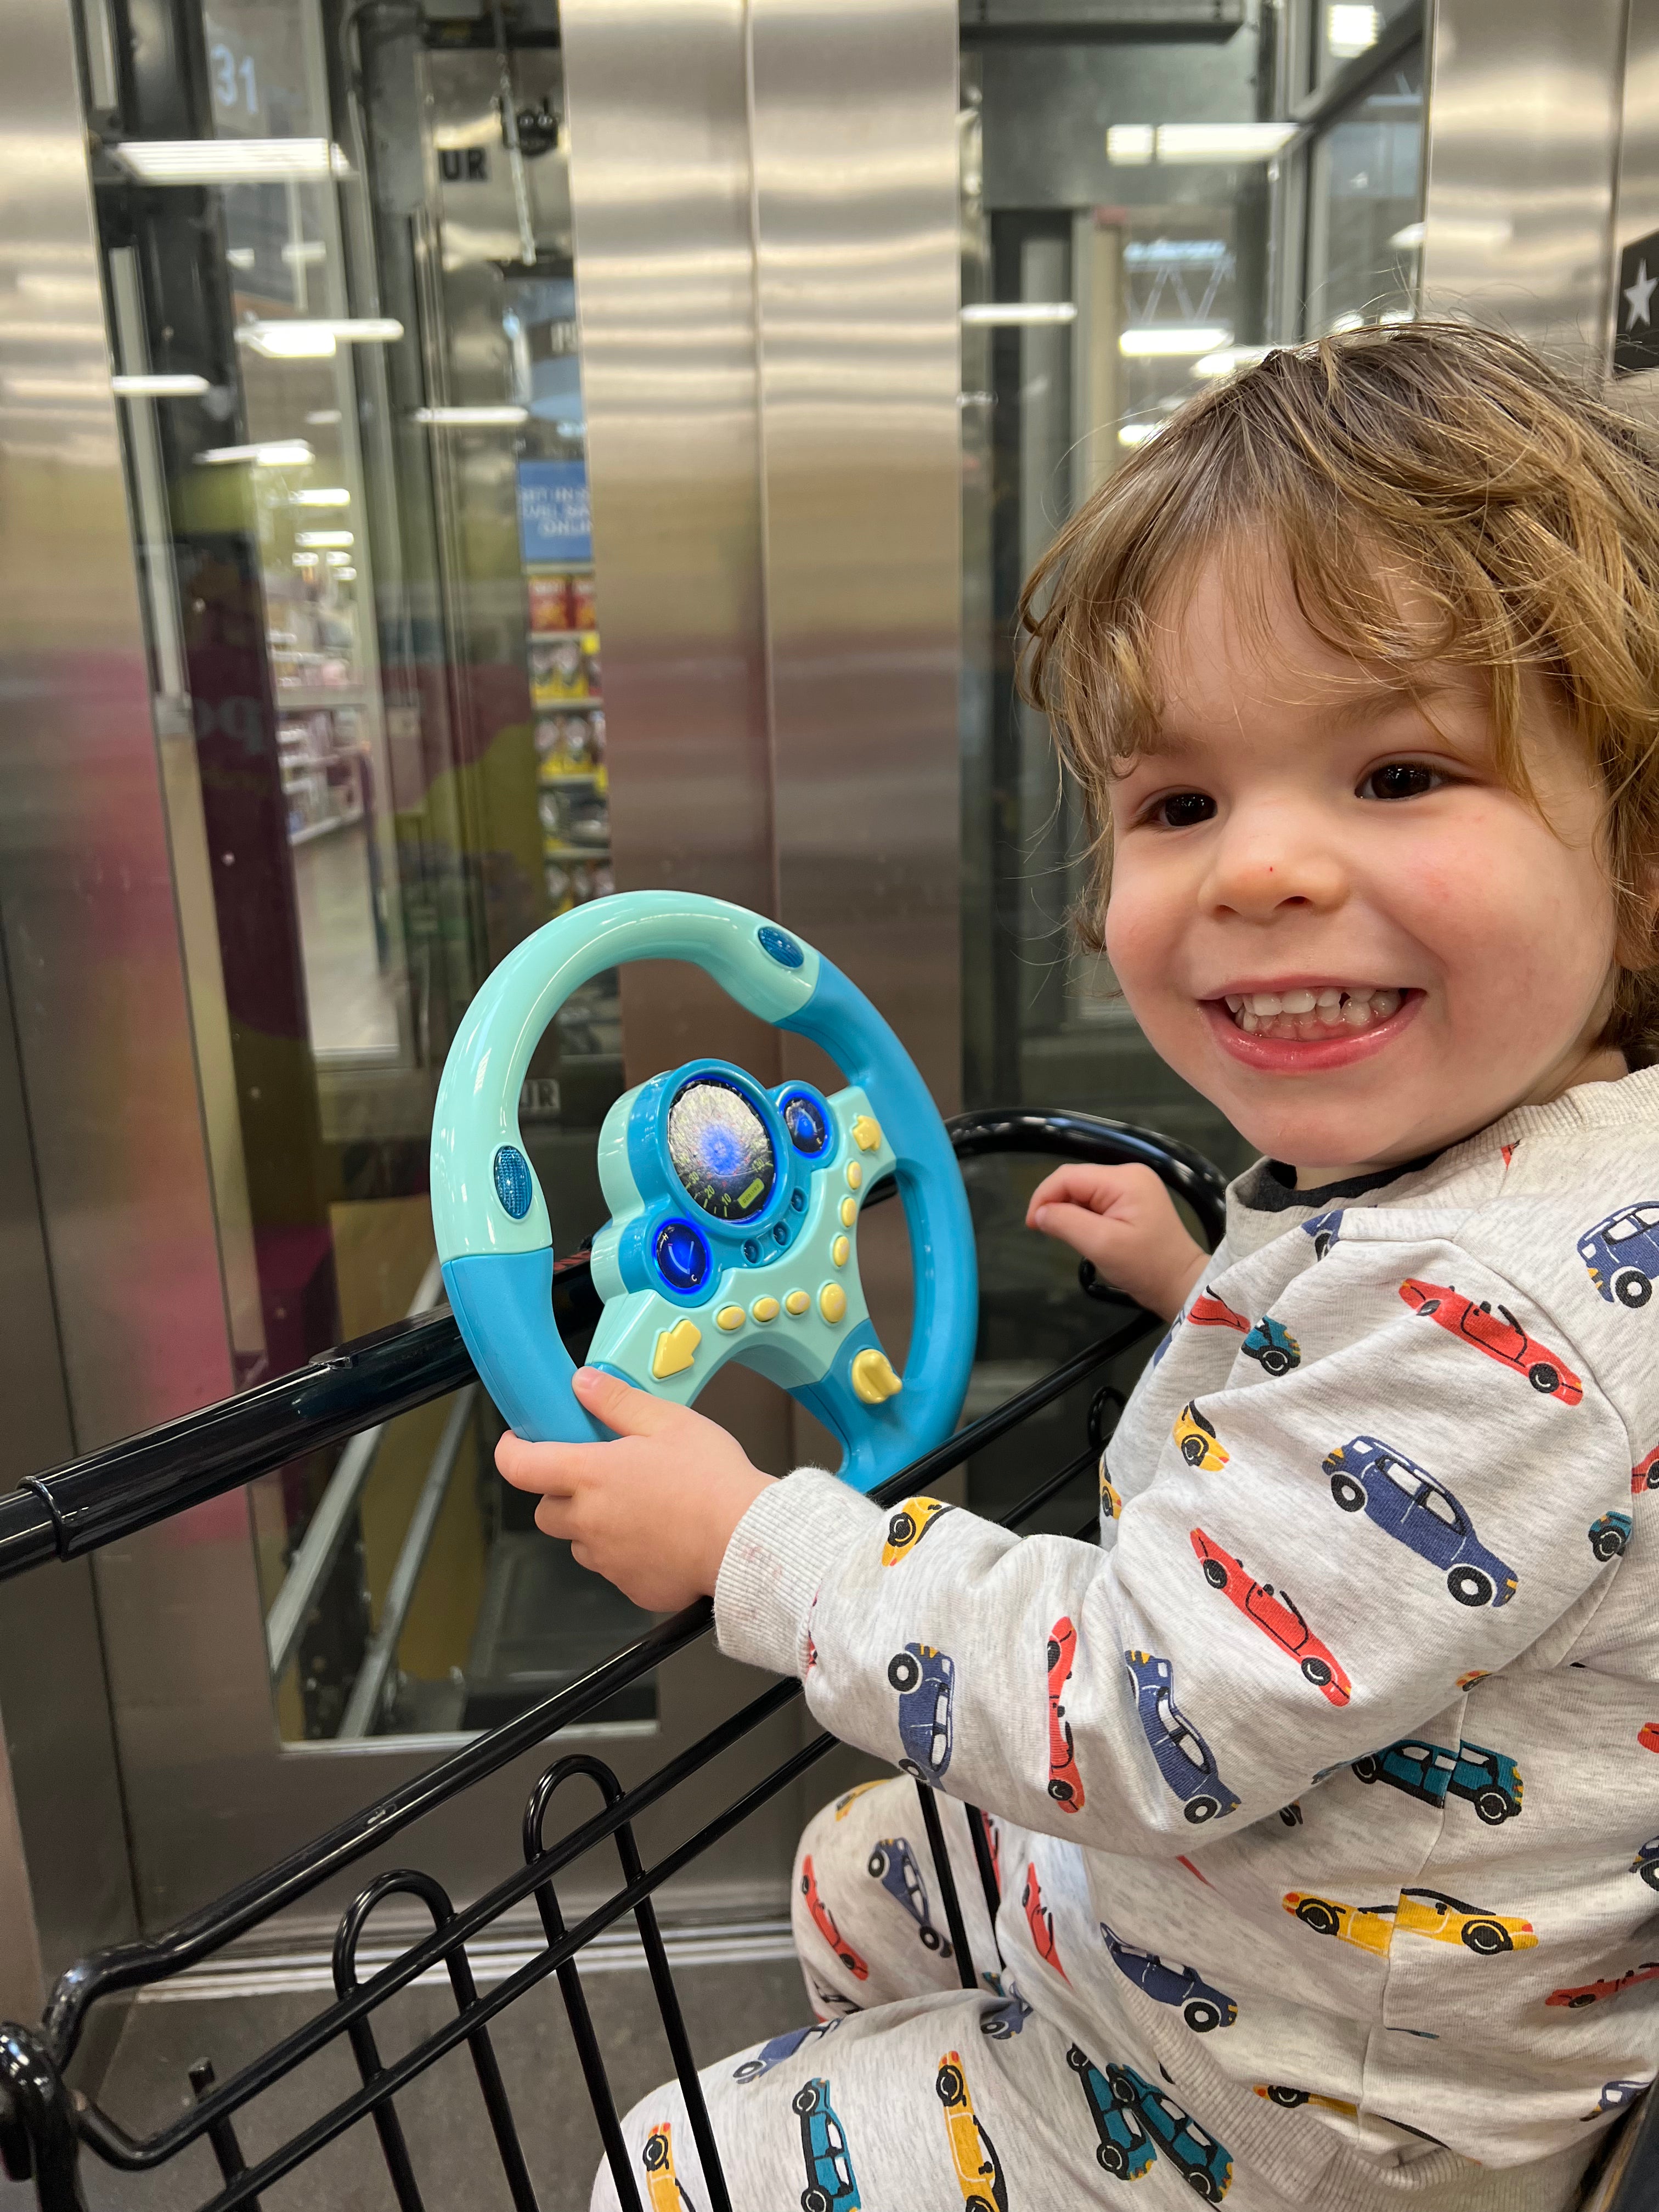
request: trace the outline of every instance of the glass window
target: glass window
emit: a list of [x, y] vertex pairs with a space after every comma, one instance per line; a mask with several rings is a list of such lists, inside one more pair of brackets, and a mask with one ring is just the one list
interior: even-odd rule
[[[220, 1187], [245, 1182], [246, 1206], [224, 1219], [228, 1278], [240, 1264], [251, 1294], [234, 1311], [240, 1373], [251, 1382], [441, 1300], [427, 1197], [434, 1094], [453, 1034], [480, 981], [528, 931], [612, 887], [599, 583], [592, 560], [562, 67], [556, 0], [459, 18], [317, 0], [208, 0], [178, 17], [200, 61], [157, 73], [142, 41], [122, 41], [121, 137], [101, 191], [118, 368], [184, 377], [189, 388], [127, 408], [133, 502], [144, 537], [158, 726], [192, 747], [212, 878], [211, 925], [187, 947], [198, 1002], [222, 992], [234, 1095], [206, 1102]], [[498, 1481], [490, 1459], [500, 1422], [478, 1390], [258, 1485], [253, 1511], [281, 1732], [291, 1741], [491, 1726], [567, 1682], [636, 1631], [644, 1617], [533, 1530], [531, 1501]], [[593, 1139], [623, 1077], [616, 977], [599, 976], [567, 1006], [532, 1061], [519, 1110], [552, 1212], [556, 1250], [570, 1252], [604, 1219]], [[655, 1697], [648, 1683], [626, 1694], [611, 1718], [648, 1722]]]
[[1305, 335], [1316, 336], [1372, 323], [1411, 319], [1416, 312], [1422, 232], [1423, 109], [1421, 46], [1414, 45], [1315, 137], [1309, 158]]
[[1312, 44], [1313, 84], [1322, 87], [1348, 65], [1375, 48], [1385, 28], [1402, 14], [1416, 9], [1420, 0], [1314, 0], [1314, 33]]

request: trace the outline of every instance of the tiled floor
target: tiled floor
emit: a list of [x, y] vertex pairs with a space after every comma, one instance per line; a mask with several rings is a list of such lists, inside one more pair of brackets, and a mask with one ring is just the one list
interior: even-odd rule
[[[220, 2079], [316, 2012], [322, 1998], [292, 1995], [141, 2006], [131, 2013], [99, 2103], [134, 2131], [154, 2130], [188, 2101], [186, 2068], [210, 2054]], [[543, 1983], [502, 2015], [492, 2035], [542, 2212], [585, 2212], [600, 2145], [556, 1986]], [[510, 2200], [491, 2142], [471, 2062], [464, 2051], [449, 2054], [397, 2106], [428, 2212], [510, 2212]], [[798, 1968], [788, 1960], [677, 1967], [675, 1977], [694, 2051], [702, 2063], [810, 2018]], [[644, 1972], [614, 1972], [591, 1975], [584, 1986], [620, 2111], [667, 2076], [672, 2068]], [[369, 2124], [360, 2124], [260, 2200], [270, 2212], [391, 2212], [396, 2203]], [[88, 2212], [179, 2212], [208, 2201], [220, 2184], [210, 2154], [198, 2145], [163, 2173], [128, 2176], [87, 2156], [83, 2170]], [[343, 2050], [307, 2064], [253, 2106], [240, 2137], [250, 2163], [357, 2085], [349, 2056]], [[422, 1988], [406, 1995], [380, 2036], [382, 2059], [390, 2060], [452, 2011], [443, 1990]], [[27, 2212], [33, 2192], [0, 2182], [0, 2212]]]

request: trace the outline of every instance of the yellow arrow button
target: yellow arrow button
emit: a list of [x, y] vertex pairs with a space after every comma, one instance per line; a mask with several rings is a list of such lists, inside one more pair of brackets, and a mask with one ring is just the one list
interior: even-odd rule
[[850, 1376], [855, 1394], [866, 1404], [877, 1405], [899, 1393], [902, 1387], [901, 1379], [896, 1373], [884, 1353], [872, 1348], [866, 1348], [856, 1355], [851, 1364]]
[[652, 1376], [660, 1381], [688, 1370], [693, 1364], [697, 1348], [701, 1342], [701, 1332], [690, 1318], [683, 1318], [670, 1329], [660, 1332], [657, 1337], [651, 1365]]
[[879, 1148], [883, 1140], [881, 1129], [878, 1121], [872, 1116], [861, 1115], [855, 1119], [850, 1133], [860, 1151], [867, 1152]]

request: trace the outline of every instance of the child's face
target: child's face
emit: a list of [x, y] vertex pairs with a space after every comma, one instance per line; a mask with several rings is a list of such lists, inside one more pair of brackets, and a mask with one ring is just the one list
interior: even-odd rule
[[1623, 1073], [1623, 1058], [1594, 1047], [1610, 1004], [1617, 935], [1613, 900], [1597, 853], [1602, 795], [1538, 684], [1527, 692], [1524, 751], [1546, 821], [1495, 774], [1483, 686], [1469, 671], [1425, 669], [1425, 703], [1434, 718], [1320, 642], [1300, 616], [1284, 577], [1269, 598], [1267, 635], [1231, 619], [1223, 569], [1212, 562], [1164, 637], [1159, 674], [1166, 702], [1164, 743], [1132, 763], [1113, 792], [1115, 857], [1107, 948], [1128, 1003], [1156, 1049], [1263, 1152], [1297, 1165], [1304, 1187], [1432, 1152], [1522, 1103], [1544, 1101], [1579, 1081]]

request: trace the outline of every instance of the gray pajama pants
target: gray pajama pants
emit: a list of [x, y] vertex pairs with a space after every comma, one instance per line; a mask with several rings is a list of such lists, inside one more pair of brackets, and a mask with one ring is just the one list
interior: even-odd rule
[[[914, 1784], [903, 1778], [865, 1786], [823, 1808], [803, 1833], [793, 1884], [793, 1932], [817, 2027], [791, 2031], [703, 2069], [701, 2076], [734, 2212], [1058, 2212], [1058, 2207], [1120, 2207], [1122, 2212], [1190, 2212], [1195, 2202], [1225, 2202], [1233, 2212], [1562, 2212], [1576, 2201], [1583, 2154], [1522, 2170], [1489, 2172], [1442, 2151], [1365, 2156], [1310, 2113], [1244, 2100], [1231, 2149], [1200, 2096], [1170, 2078], [1109, 1990], [1075, 1991], [1044, 1955], [1081, 1878], [1070, 1843], [992, 1823], [1004, 1902], [993, 1936], [962, 1806], [941, 1796], [938, 1802], [980, 1987], [963, 1989]], [[672, 2081], [641, 2100], [623, 2126], [645, 2212], [708, 2212], [709, 2199], [678, 2087]], [[607, 2166], [595, 2181], [591, 2212], [616, 2212], [618, 2199]], [[1272, 2142], [1271, 2178], [1249, 2154], [1251, 2140]]]

